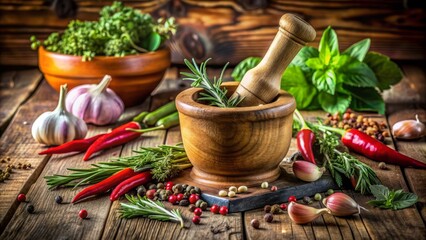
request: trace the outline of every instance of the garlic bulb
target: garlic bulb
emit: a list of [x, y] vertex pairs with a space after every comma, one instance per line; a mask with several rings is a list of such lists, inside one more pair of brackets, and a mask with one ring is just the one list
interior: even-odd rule
[[350, 197], [343, 193], [339, 192], [333, 194], [328, 197], [323, 199], [323, 203], [330, 211], [332, 215], [337, 216], [349, 216], [355, 214], [359, 214], [361, 209], [367, 210], [366, 209], [362, 207]]
[[421, 122], [420, 122], [417, 113], [416, 115], [416, 120], [406, 120], [400, 121], [394, 124], [392, 128], [392, 132], [395, 137], [399, 139], [404, 139], [409, 140], [418, 139], [426, 135], [426, 129], [425, 125]]
[[309, 223], [313, 221], [320, 216], [325, 213], [331, 213], [329, 212], [331, 211], [326, 208], [318, 209], [308, 206], [294, 202], [290, 202], [290, 203], [287, 208], [288, 213], [291, 220], [297, 224], [304, 224]]
[[35, 121], [32, 126], [32, 136], [37, 142], [42, 143], [48, 145], [59, 145], [72, 140], [77, 139], [81, 139], [85, 137], [87, 132], [87, 125], [83, 120], [76, 117], [67, 111], [65, 107], [65, 101], [67, 90], [67, 85], [61, 85], [60, 90], [60, 95], [58, 104], [55, 110], [51, 112], [46, 112], [40, 115]]
[[66, 108], [76, 116], [82, 119], [87, 123], [92, 123], [98, 125], [105, 125], [115, 123], [124, 111], [124, 103], [116, 94], [113, 90], [109, 89], [108, 86], [111, 81], [111, 76], [105, 75], [102, 81], [97, 85], [86, 84], [73, 88], [69, 93], [66, 100]]
[[312, 182], [318, 180], [323, 174], [325, 170], [324, 168], [320, 168], [316, 165], [310, 162], [301, 160], [298, 160], [293, 163], [292, 167], [294, 175], [299, 179], [308, 182]]

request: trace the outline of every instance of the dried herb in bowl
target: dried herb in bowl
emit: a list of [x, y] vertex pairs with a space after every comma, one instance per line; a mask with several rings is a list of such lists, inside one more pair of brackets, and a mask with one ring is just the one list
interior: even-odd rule
[[31, 47], [36, 50], [39, 46], [43, 46], [49, 51], [70, 55], [81, 56], [83, 61], [90, 60], [96, 56], [117, 56], [117, 57], [135, 54], [142, 52], [154, 51], [158, 49], [170, 35], [175, 33], [176, 29], [175, 19], [173, 18], [155, 20], [149, 15], [133, 8], [124, 6], [122, 2], [115, 2], [110, 6], [104, 6], [100, 12], [100, 16], [98, 21], [85, 21], [75, 20], [71, 21], [63, 33], [56, 32], [49, 35], [47, 39], [42, 42], [38, 40], [35, 36], [31, 36]]

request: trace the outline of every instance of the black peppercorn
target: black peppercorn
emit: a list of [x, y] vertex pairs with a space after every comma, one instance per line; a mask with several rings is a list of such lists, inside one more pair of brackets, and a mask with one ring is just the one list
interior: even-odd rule
[[29, 205], [26, 207], [26, 211], [31, 214], [34, 213], [35, 209], [33, 205], [29, 204], [31, 205]]
[[58, 196], [55, 197], [55, 201], [57, 204], [61, 204], [63, 202], [63, 198], [62, 197], [58, 195]]

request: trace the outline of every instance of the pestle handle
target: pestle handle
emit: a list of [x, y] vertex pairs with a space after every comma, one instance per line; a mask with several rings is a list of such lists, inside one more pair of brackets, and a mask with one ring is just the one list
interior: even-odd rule
[[306, 43], [314, 40], [316, 35], [315, 29], [301, 18], [292, 14], [284, 14], [281, 18], [279, 24], [279, 29], [267, 52], [261, 62], [254, 68], [248, 71], [244, 76], [239, 86], [233, 96], [240, 96], [245, 98], [240, 104], [240, 106], [256, 106], [256, 105], [269, 103], [273, 101], [279, 93], [281, 78], [283, 72], [300, 50]]

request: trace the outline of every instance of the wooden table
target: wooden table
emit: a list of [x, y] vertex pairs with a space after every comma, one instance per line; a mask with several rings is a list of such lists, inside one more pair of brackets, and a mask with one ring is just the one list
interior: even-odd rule
[[[203, 213], [202, 225], [193, 225], [190, 220], [192, 213], [182, 208], [185, 219], [185, 228], [181, 229], [177, 223], [161, 222], [142, 218], [127, 220], [120, 219], [118, 214], [119, 202], [111, 203], [106, 195], [78, 204], [55, 204], [54, 197], [60, 194], [67, 203], [80, 189], [64, 189], [52, 191], [48, 190], [43, 176], [67, 172], [67, 167], [87, 167], [92, 163], [108, 160], [114, 157], [130, 155], [132, 150], [142, 146], [157, 146], [163, 144], [173, 144], [181, 141], [180, 131], [178, 127], [165, 131], [158, 131], [145, 134], [139, 139], [123, 146], [110, 149], [89, 162], [82, 162], [82, 154], [65, 157], [61, 156], [41, 156], [37, 154], [43, 147], [32, 139], [30, 130], [33, 121], [43, 112], [54, 109], [58, 95], [46, 83], [37, 69], [29, 70], [2, 72], [1, 77], [0, 100], [0, 160], [5, 159], [7, 163], [0, 163], [2, 170], [8, 164], [31, 163], [31, 170], [15, 169], [9, 180], [0, 184], [0, 239], [204, 239], [370, 239], [426, 239], [425, 221], [426, 217], [426, 170], [406, 169], [390, 165], [388, 170], [380, 170], [377, 163], [362, 157], [358, 157], [375, 169], [383, 184], [391, 188], [414, 192], [419, 196], [420, 200], [417, 206], [397, 211], [375, 209], [365, 203], [373, 197], [359, 194], [350, 190], [343, 190], [370, 211], [363, 211], [361, 215], [343, 218], [324, 215], [311, 224], [297, 225], [291, 222], [287, 213], [283, 213], [276, 215], [273, 223], [267, 224], [263, 221], [263, 213], [261, 209], [231, 214], [227, 216], [213, 215], [208, 212]], [[127, 110], [127, 115], [144, 110], [154, 109], [168, 101], [170, 96], [188, 85], [180, 80], [175, 80], [178, 76], [179, 68], [171, 68], [153, 97], [140, 106]], [[388, 117], [376, 115], [371, 116], [386, 121], [391, 125], [399, 120], [412, 117], [416, 112], [424, 123], [426, 119], [426, 111], [424, 106], [408, 105], [401, 106], [393, 105], [388, 107]], [[406, 154], [422, 161], [426, 162], [426, 143], [424, 138], [417, 142], [387, 141], [391, 146]], [[28, 214], [25, 210], [27, 203], [17, 203], [16, 198], [19, 193], [26, 193], [28, 200], [35, 206], [36, 214]], [[97, 127], [89, 126], [89, 135], [104, 132], [114, 126]], [[84, 221], [78, 217], [79, 209], [88, 209], [90, 219]], [[252, 218], [261, 220], [261, 230], [255, 230], [249, 225]], [[304, 114], [323, 116], [321, 112], [311, 112]], [[294, 139], [289, 153], [295, 152]], [[213, 233], [212, 229], [216, 229], [218, 233]], [[317, 202], [313, 206], [320, 207]]]

